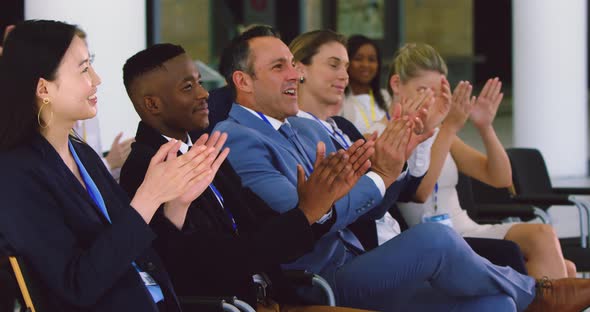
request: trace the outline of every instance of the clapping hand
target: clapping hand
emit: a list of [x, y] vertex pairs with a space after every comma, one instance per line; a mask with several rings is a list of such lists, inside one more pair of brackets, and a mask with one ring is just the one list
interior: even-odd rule
[[363, 140], [359, 140], [352, 145], [348, 151], [340, 150], [325, 157], [325, 146], [323, 142], [318, 143], [316, 151], [316, 160], [314, 164], [314, 170], [306, 180], [304, 170], [301, 165], [297, 165], [297, 188], [299, 199], [299, 209], [301, 209], [307, 218], [310, 224], [314, 223], [327, 213], [336, 201], [348, 193], [370, 166], [369, 158], [373, 152], [372, 142], [368, 144], [364, 144]]
[[473, 106], [475, 102], [475, 97], [471, 96], [472, 92], [472, 87], [470, 83], [466, 81], [460, 81], [456, 87], [453, 93], [451, 110], [447, 116], [444, 121], [444, 126], [452, 130], [456, 133], [461, 129], [469, 116], [472, 110]]
[[497, 77], [493, 79], [488, 79], [481, 92], [477, 98], [469, 117], [470, 119], [478, 129], [482, 129], [491, 126], [497, 112], [497, 110], [503, 98], [503, 93], [501, 93], [502, 82]]

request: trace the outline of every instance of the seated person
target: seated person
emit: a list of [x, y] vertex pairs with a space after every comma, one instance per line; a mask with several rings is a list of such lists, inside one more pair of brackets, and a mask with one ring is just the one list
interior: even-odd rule
[[[172, 202], [160, 209], [152, 221], [151, 226], [159, 236], [154, 245], [169, 270], [174, 285], [180, 295], [234, 295], [256, 306], [258, 300], [258, 310], [277, 308], [275, 300], [281, 303], [281, 311], [347, 311], [343, 309], [312, 306], [306, 307], [282, 306], [286, 304], [302, 304], [285, 280], [279, 265], [293, 260], [312, 249], [315, 239], [327, 231], [335, 219], [330, 219], [322, 224], [316, 223], [330, 208], [335, 200], [349, 189], [360, 174], [346, 176], [353, 171], [347, 167], [349, 157], [343, 152], [334, 154], [315, 166], [315, 173], [305, 181], [300, 180], [299, 193], [301, 200], [286, 213], [278, 216], [258, 197], [248, 189], [241, 186], [241, 181], [229, 163], [222, 160], [229, 150], [225, 150], [216, 161], [219, 170], [203, 195], [191, 202], [180, 203]], [[166, 141], [172, 138], [184, 141], [179, 153], [184, 153], [194, 144], [203, 141], [219, 150], [225, 141], [225, 134], [213, 133], [208, 140], [206, 135], [200, 138], [191, 137], [188, 133], [205, 129], [208, 125], [208, 93], [200, 84], [200, 74], [182, 47], [170, 44], [158, 44], [140, 52], [128, 59], [123, 69], [125, 86], [137, 112], [141, 118], [130, 156], [122, 168], [121, 185], [131, 196], [137, 191], [146, 172], [150, 159]], [[259, 298], [252, 279], [267, 276], [270, 287], [267, 297]], [[363, 171], [369, 167], [366, 158], [358, 158], [357, 170]], [[264, 211], [270, 218], [253, 214], [254, 207]]]
[[[458, 171], [496, 187], [509, 187], [512, 183], [510, 162], [504, 148], [498, 138], [492, 125], [495, 114], [502, 99], [501, 83], [498, 78], [488, 80], [477, 98], [470, 96], [471, 87], [468, 82], [460, 82], [455, 91], [456, 96], [459, 100], [453, 102], [453, 108], [442, 125], [432, 149], [432, 161], [430, 169], [418, 188], [416, 195], [416, 203], [402, 203], [398, 205], [407, 223], [411, 226], [421, 222], [422, 216], [428, 213], [448, 213], [454, 229], [462, 236], [511, 240], [519, 245], [525, 256], [527, 269], [531, 276], [538, 278], [545, 276], [552, 278], [576, 277], [575, 265], [570, 261], [564, 260], [559, 241], [552, 226], [547, 224], [510, 223], [480, 225], [474, 222], [460, 206], [457, 193]], [[427, 86], [441, 75], [446, 75], [447, 71], [445, 62], [435, 49], [426, 44], [407, 44], [399, 50], [392, 64], [390, 78], [393, 93], [396, 98], [410, 96], [414, 92], [414, 86]], [[483, 154], [464, 143], [457, 134], [468, 118], [472, 120], [484, 143], [487, 153]]]
[[[346, 226], [365, 213], [371, 213], [384, 196], [375, 179], [361, 179], [349, 193], [335, 203], [336, 220], [330, 229], [316, 244], [314, 250], [284, 267], [308, 269], [325, 277], [335, 291], [339, 305], [383, 311], [407, 310], [412, 311], [501, 311], [519, 311], [546, 308], [576, 311], [590, 304], [590, 281], [582, 279], [564, 279], [551, 282], [551, 287], [545, 280], [538, 283], [531, 277], [522, 275], [509, 268], [496, 266], [475, 254], [460, 236], [447, 226], [436, 224], [421, 224], [404, 232], [369, 252], [364, 251], [353, 234], [346, 230]], [[228, 158], [245, 186], [249, 187], [278, 212], [284, 213], [299, 200], [297, 192], [294, 165], [314, 162], [313, 147], [320, 141], [324, 142], [328, 151], [336, 150], [329, 136], [316, 122], [302, 118], [288, 118], [297, 115], [297, 83], [300, 75], [293, 66], [293, 55], [271, 27], [257, 25], [233, 39], [227, 49], [232, 53], [232, 69], [226, 79], [237, 96], [227, 120], [218, 124], [215, 129], [228, 133], [227, 144], [233, 151]], [[406, 118], [389, 121], [383, 135], [374, 142], [376, 151], [382, 152], [381, 157], [391, 157], [387, 170], [373, 170], [387, 187], [392, 184], [401, 172], [412, 127]], [[325, 65], [326, 70], [345, 71], [348, 60], [345, 49], [339, 59]], [[425, 96], [433, 95], [427, 90]]]
[[[135, 138], [129, 138], [122, 141], [121, 140], [123, 133], [121, 132], [115, 137], [106, 156], [103, 156], [103, 152], [98, 117], [96, 116], [86, 120], [80, 120], [75, 123], [73, 129], [77, 135], [86, 143], [95, 150], [95, 151], [101, 158], [106, 167], [109, 169], [115, 180], [119, 181], [120, 173], [120, 169], [128, 156], [130, 151], [130, 146], [134, 139]], [[86, 42], [86, 33], [81, 30], [76, 34]]]
[[[342, 57], [343, 47], [348, 46], [348, 52], [352, 48], [358, 51], [359, 41], [364, 42], [363, 47], [373, 48], [363, 37], [354, 37], [347, 42], [343, 35], [327, 30], [316, 30], [299, 35], [289, 45], [297, 68], [301, 75], [298, 86], [298, 104], [300, 109], [297, 115], [317, 122], [329, 135], [335, 146], [344, 148], [352, 144], [351, 139], [356, 140], [363, 138], [359, 130], [347, 120], [339, 116], [330, 117], [330, 114], [342, 99], [342, 94], [339, 89], [330, 86], [342, 86], [346, 84], [347, 74], [342, 71], [332, 71], [324, 70], [325, 64]], [[429, 165], [430, 149], [434, 137], [429, 138], [427, 133], [414, 138], [421, 141], [411, 154], [404, 170], [393, 185], [388, 188], [390, 201], [399, 202], [406, 202], [412, 199], [418, 186]], [[373, 222], [361, 218], [348, 226], [359, 239], [367, 251], [385, 242], [400, 233], [400, 227], [390, 214], [386, 213], [384, 217]], [[518, 247], [504, 241], [496, 240], [470, 239], [466, 240], [477, 253], [500, 265], [509, 265], [521, 272], [526, 272]], [[436, 126], [444, 117], [449, 110], [434, 110], [434, 107], [442, 106], [450, 109], [451, 104], [434, 103], [432, 108], [435, 112], [422, 122], [430, 127]], [[405, 114], [411, 113], [411, 101], [403, 101]], [[348, 74], [352, 72], [351, 66], [358, 62], [353, 58], [348, 69]], [[438, 97], [440, 101], [451, 97]], [[395, 205], [387, 210], [396, 209]]]
[[17, 255], [28, 268], [42, 293], [46, 294], [49, 311], [181, 311], [167, 274], [151, 245], [156, 236], [148, 225], [158, 207], [163, 203], [174, 199], [199, 186], [203, 173], [211, 170], [212, 162], [206, 153], [196, 151], [177, 157], [179, 142], [173, 141], [164, 145], [154, 154], [142, 183], [131, 200], [114, 180], [97, 155], [88, 145], [68, 135], [76, 121], [95, 117], [97, 110], [97, 88], [101, 81], [91, 64], [87, 45], [77, 34], [76, 26], [54, 21], [34, 20], [19, 24], [8, 36], [0, 62], [0, 89], [2, 113], [0, 117], [0, 195], [2, 202], [0, 213], [0, 255]]

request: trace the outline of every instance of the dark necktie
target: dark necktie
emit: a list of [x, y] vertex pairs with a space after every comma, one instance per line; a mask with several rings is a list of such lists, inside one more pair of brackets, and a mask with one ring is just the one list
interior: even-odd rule
[[313, 170], [313, 163], [306, 152], [304, 147], [296, 134], [288, 123], [284, 123], [279, 129], [279, 132], [285, 136], [289, 141], [297, 150], [307, 174], [310, 175]]

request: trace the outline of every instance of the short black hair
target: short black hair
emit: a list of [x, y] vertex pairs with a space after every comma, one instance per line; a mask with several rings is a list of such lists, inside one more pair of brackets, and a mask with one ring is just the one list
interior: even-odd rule
[[129, 96], [132, 98], [131, 89], [131, 85], [134, 80], [148, 72], [161, 67], [167, 61], [175, 57], [186, 53], [182, 46], [168, 43], [163, 43], [154, 45], [137, 53], [128, 59], [127, 60], [123, 67], [123, 79], [125, 87]]
[[274, 37], [280, 39], [280, 35], [273, 27], [266, 25], [255, 25], [234, 38], [224, 50], [221, 56], [219, 68], [221, 73], [226, 80], [235, 98], [236, 94], [236, 87], [233, 81], [232, 76], [235, 71], [243, 71], [251, 75], [254, 75], [254, 71], [249, 61], [250, 52], [249, 45], [249, 40], [259, 37]]

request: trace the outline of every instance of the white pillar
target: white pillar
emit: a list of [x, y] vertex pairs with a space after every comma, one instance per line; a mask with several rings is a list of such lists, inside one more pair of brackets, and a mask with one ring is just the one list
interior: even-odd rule
[[551, 0], [513, 0], [513, 21], [514, 119], [514, 147], [531, 147], [539, 149], [544, 155], [551, 177], [587, 176], [588, 148], [587, 108], [588, 104], [587, 89], [588, 84], [587, 67], [587, 0], [568, 0], [567, 2]]
[[125, 91], [122, 78], [122, 67], [127, 58], [146, 47], [146, 0], [127, 0], [123, 1], [115, 0], [25, 0], [25, 19], [53, 19], [77, 25], [87, 33], [90, 52], [95, 54], [95, 69], [102, 79], [102, 83], [98, 88], [98, 115], [100, 123], [102, 144], [104, 149], [109, 149], [112, 141], [116, 134], [121, 131], [125, 132], [124, 137], [134, 136], [136, 131], [139, 119]]

